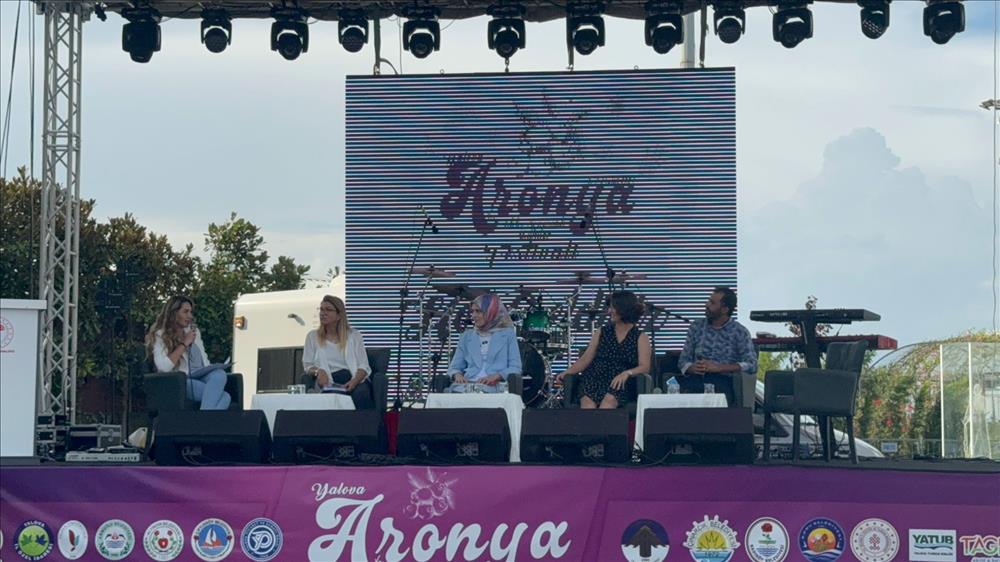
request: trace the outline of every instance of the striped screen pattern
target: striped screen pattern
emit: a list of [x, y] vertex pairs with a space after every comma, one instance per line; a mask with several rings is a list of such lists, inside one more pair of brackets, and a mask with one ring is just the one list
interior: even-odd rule
[[[601, 245], [612, 270], [647, 276], [631, 285], [649, 301], [684, 317], [699, 317], [712, 286], [737, 284], [735, 71], [723, 69], [549, 73], [347, 77], [346, 88], [346, 250], [347, 298], [352, 324], [364, 332], [367, 346], [397, 347], [400, 293], [426, 212], [439, 226], [439, 233], [426, 233], [415, 265], [434, 266], [456, 274], [456, 278], [432, 280], [426, 294], [426, 309], [442, 310], [454, 302], [432, 287], [442, 282], [493, 289], [523, 312], [527, 306], [516, 298], [520, 287], [537, 288], [552, 323], [570, 314], [564, 303], [577, 287], [561, 284], [579, 270], [604, 279]], [[573, 316], [573, 347], [586, 346], [591, 328], [604, 320], [603, 311], [591, 320], [584, 309], [599, 308], [607, 286], [584, 284]], [[416, 303], [410, 302], [404, 315], [402, 382], [420, 369]], [[655, 319], [657, 352], [682, 347], [686, 328], [682, 321], [661, 315]], [[466, 304], [458, 304], [452, 322], [451, 342], [468, 321]], [[430, 323], [435, 350], [448, 351], [440, 343], [442, 321], [435, 317]], [[409, 297], [413, 300], [427, 284], [424, 278], [414, 276]], [[561, 368], [568, 358], [556, 358], [554, 368]], [[388, 372], [396, 374], [395, 356]]]

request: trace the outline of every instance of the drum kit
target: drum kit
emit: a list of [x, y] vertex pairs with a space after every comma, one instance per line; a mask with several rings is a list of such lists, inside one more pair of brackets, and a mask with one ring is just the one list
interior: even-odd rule
[[[585, 271], [576, 271], [566, 278], [556, 280], [549, 286], [519, 286], [511, 290], [495, 289], [507, 307], [517, 332], [522, 362], [523, 391], [522, 398], [527, 406], [545, 408], [561, 407], [563, 389], [556, 382], [552, 364], [564, 357], [570, 365], [574, 361], [572, 344], [574, 333], [593, 331], [606, 314], [604, 288], [600, 289], [592, 303], [577, 305], [584, 286], [608, 284], [606, 277]], [[457, 275], [440, 267], [413, 267], [412, 274], [426, 278], [425, 290], [419, 296], [420, 324], [409, 327], [418, 329], [415, 339], [420, 339], [419, 372], [434, 375], [447, 371], [448, 358], [452, 355], [454, 343], [452, 335], [461, 333], [470, 323], [468, 302], [489, 291], [453, 281]], [[646, 278], [645, 274], [620, 273], [611, 280], [615, 285], [624, 286]], [[568, 296], [552, 297], [553, 292], [564, 294], [566, 290], [572, 290]], [[437, 284], [433, 281], [450, 281]], [[421, 379], [417, 384], [424, 385]]]

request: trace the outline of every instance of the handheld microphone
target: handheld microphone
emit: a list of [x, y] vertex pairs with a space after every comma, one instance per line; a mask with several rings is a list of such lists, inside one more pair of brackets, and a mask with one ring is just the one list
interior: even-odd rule
[[584, 231], [589, 225], [592, 220], [592, 214], [589, 210], [583, 214], [583, 219], [579, 223], [579, 228]]
[[436, 234], [440, 232], [438, 227], [422, 205], [420, 205], [419, 209], [424, 218], [425, 224], [431, 227], [432, 232]]

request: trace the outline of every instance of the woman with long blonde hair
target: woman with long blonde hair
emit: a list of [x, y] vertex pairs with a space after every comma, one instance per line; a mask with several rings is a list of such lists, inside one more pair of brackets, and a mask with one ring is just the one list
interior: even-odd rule
[[368, 378], [371, 372], [361, 332], [351, 327], [343, 300], [335, 296], [325, 295], [320, 303], [318, 328], [309, 332], [306, 337], [303, 354], [303, 366], [307, 373], [316, 376], [315, 388], [320, 391], [334, 384], [343, 385], [345, 390], [349, 393], [357, 409], [371, 409], [375, 406], [372, 386]]
[[205, 373], [199, 372], [202, 368], [211, 364], [206, 353], [199, 331], [194, 324], [193, 301], [185, 296], [177, 295], [172, 297], [166, 302], [147, 333], [146, 340], [147, 355], [152, 358], [158, 372], [169, 372], [178, 371], [187, 374], [187, 398], [201, 402], [201, 410], [224, 410], [229, 408], [232, 398], [225, 390], [227, 375], [222, 369], [214, 369]]

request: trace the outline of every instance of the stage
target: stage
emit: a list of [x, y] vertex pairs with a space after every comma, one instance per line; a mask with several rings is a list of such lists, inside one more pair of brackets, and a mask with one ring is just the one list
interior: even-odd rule
[[[13, 550], [23, 524], [30, 521], [44, 522], [53, 543], [51, 559], [61, 559], [59, 548], [72, 548], [66, 531], [60, 544], [60, 528], [73, 519], [77, 548], [85, 549], [85, 559], [99, 559], [98, 548], [121, 558], [146, 559], [143, 549], [163, 560], [243, 560], [249, 550], [256, 560], [584, 560], [589, 561], [640, 560], [687, 559], [689, 550], [695, 560], [834, 560], [841, 550], [840, 560], [995, 560], [1000, 508], [1000, 464], [989, 462], [876, 461], [854, 466], [809, 461], [800, 465], [609, 467], [506, 465], [460, 466], [236, 466], [224, 467], [74, 466], [63, 464], [0, 468], [0, 527], [3, 533], [2, 559], [21, 559]], [[156, 539], [166, 529], [179, 529], [176, 537]], [[81, 541], [81, 527], [90, 541]], [[918, 549], [931, 548], [922, 558]]]

